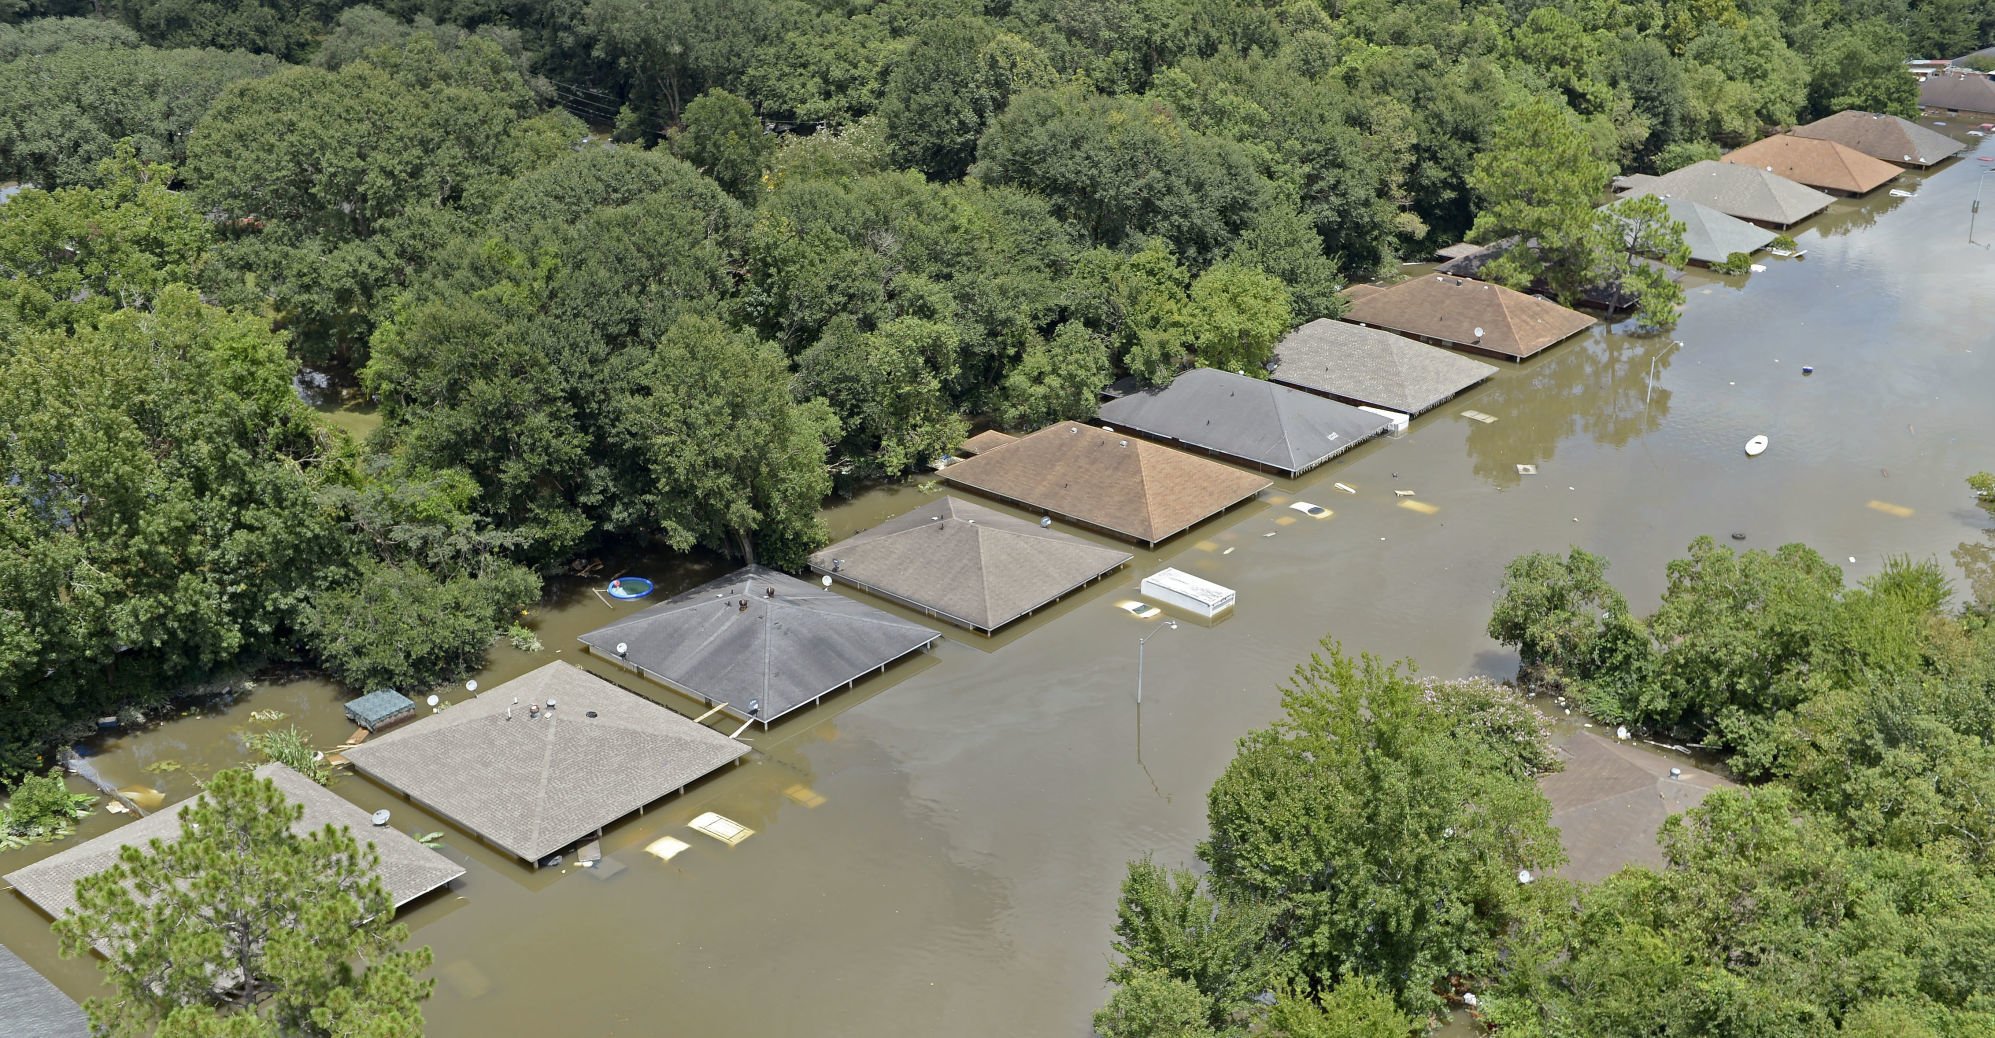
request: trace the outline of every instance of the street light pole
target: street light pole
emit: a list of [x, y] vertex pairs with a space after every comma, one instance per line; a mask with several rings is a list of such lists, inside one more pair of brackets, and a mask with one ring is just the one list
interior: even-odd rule
[[1162, 627], [1139, 639], [1139, 659], [1138, 678], [1136, 690], [1136, 702], [1140, 706], [1142, 699], [1144, 671], [1144, 647], [1151, 638], [1165, 630], [1175, 630], [1178, 625], [1176, 621], [1167, 619]]
[[1971, 207], [1968, 240], [1970, 244], [1978, 244], [1987, 249], [1991, 246], [1976, 242], [1974, 236], [1976, 219], [1981, 203], [1981, 192], [1988, 176], [1995, 173], [1995, 169], [1985, 170], [1977, 179], [1977, 190]]

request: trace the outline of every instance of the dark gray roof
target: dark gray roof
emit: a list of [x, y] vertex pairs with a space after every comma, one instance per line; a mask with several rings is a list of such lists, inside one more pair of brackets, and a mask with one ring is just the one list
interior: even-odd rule
[[[1665, 196], [1660, 198], [1672, 217], [1686, 225], [1684, 237], [1693, 261], [1708, 264], [1723, 262], [1733, 252], [1751, 254], [1765, 247], [1777, 236], [1775, 232], [1730, 216], [1708, 206], [1686, 199]], [[1611, 210], [1618, 202], [1602, 207]]]
[[[292, 830], [303, 835], [331, 825], [349, 828], [357, 839], [375, 845], [380, 855], [379, 877], [398, 907], [463, 875], [465, 869], [393, 828], [372, 826], [368, 813], [281, 763], [267, 763], [255, 769], [255, 776], [271, 780], [290, 801], [303, 805], [303, 814]], [[154, 838], [169, 842], [180, 835], [180, 814], [194, 801], [192, 797], [5, 876], [5, 880], [52, 917], [60, 917], [76, 904], [75, 885], [80, 878], [96, 874], [114, 865], [124, 846], [143, 846]]]
[[1920, 104], [1925, 107], [1995, 115], [1995, 79], [1984, 73], [1959, 70], [1946, 70], [1929, 75], [1920, 85]]
[[87, 1038], [89, 1030], [86, 1018], [79, 1005], [7, 948], [0, 946], [0, 1034], [37, 1038]]
[[1685, 199], [1697, 202], [1736, 218], [1776, 226], [1791, 226], [1829, 206], [1833, 200], [1829, 195], [1757, 167], [1705, 159], [1661, 176], [1631, 176], [1623, 179], [1624, 197], [1651, 195]]
[[972, 629], [992, 631], [1125, 564], [1132, 556], [953, 496], [945, 496], [812, 555], [811, 568]]
[[1210, 368], [1198, 368], [1180, 374], [1169, 386], [1137, 393], [1104, 403], [1099, 411], [1102, 423], [1172, 440], [1292, 475], [1307, 471], [1334, 456], [1385, 431], [1390, 424], [1381, 417], [1341, 403], [1261, 379]]
[[[751, 699], [760, 703], [754, 719], [766, 724], [934, 642], [940, 636], [929, 628], [899, 619], [860, 601], [755, 565], [695, 588], [663, 603], [586, 634], [580, 639], [600, 655], [637, 668], [646, 676], [715, 704], [728, 703], [730, 713], [747, 718]], [[614, 649], [620, 643], [628, 644], [628, 653], [620, 658]]]
[[[535, 862], [744, 755], [748, 746], [572, 665], [557, 661], [350, 749], [346, 754], [356, 770], [402, 793], [514, 855]], [[551, 701], [557, 708], [535, 714], [528, 707]]]
[[344, 709], [345, 715], [352, 721], [372, 731], [386, 724], [413, 715], [416, 704], [393, 689], [381, 689], [369, 693], [347, 703]]
[[1876, 158], [1901, 165], [1926, 166], [1935, 164], [1960, 152], [1965, 146], [1957, 140], [1906, 119], [1895, 116], [1849, 110], [1795, 128], [1791, 133], [1797, 136], [1832, 140]]
[[1415, 415], [1420, 414], [1494, 375], [1497, 369], [1491, 365], [1384, 330], [1320, 318], [1295, 330], [1276, 347], [1273, 380], [1346, 400]]

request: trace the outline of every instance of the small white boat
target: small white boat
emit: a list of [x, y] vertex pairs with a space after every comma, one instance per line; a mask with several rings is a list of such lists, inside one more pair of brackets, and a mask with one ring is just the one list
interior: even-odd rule
[[1745, 445], [1745, 454], [1749, 457], [1756, 457], [1763, 453], [1769, 446], [1769, 440], [1764, 434], [1752, 436]]

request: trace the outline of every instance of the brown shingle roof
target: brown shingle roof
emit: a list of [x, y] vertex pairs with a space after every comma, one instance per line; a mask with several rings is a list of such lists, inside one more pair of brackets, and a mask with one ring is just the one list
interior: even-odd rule
[[1830, 140], [1883, 161], [1909, 166], [1930, 166], [1958, 153], [1965, 146], [1951, 137], [1899, 117], [1851, 110], [1838, 113], [1796, 128], [1792, 132], [1795, 136]]
[[[255, 776], [271, 780], [290, 801], [304, 805], [302, 817], [292, 830], [302, 835], [331, 825], [349, 828], [357, 839], [374, 845], [380, 853], [379, 877], [398, 907], [464, 874], [465, 869], [393, 828], [372, 826], [368, 813], [281, 763], [268, 763], [255, 769]], [[51, 916], [59, 918], [76, 904], [75, 885], [79, 879], [101, 872], [115, 864], [124, 846], [142, 846], [154, 838], [169, 842], [180, 835], [180, 814], [194, 801], [192, 797], [5, 876], [5, 880]]]
[[1592, 318], [1549, 301], [1492, 284], [1430, 274], [1357, 299], [1343, 317], [1349, 322], [1382, 328], [1467, 349], [1515, 359], [1524, 359], [1592, 325]]
[[1271, 486], [1267, 479], [1166, 447], [1073, 422], [1062, 422], [1031, 434], [1002, 449], [960, 462], [941, 473], [945, 481], [1061, 516], [1144, 543], [1155, 544]]
[[1995, 79], [1984, 73], [1949, 70], [1936, 73], [1926, 78], [1920, 85], [1920, 104], [1925, 107], [1995, 115]]
[[[557, 661], [346, 751], [355, 769], [398, 791], [515, 856], [535, 862], [748, 753], [749, 747], [572, 665]], [[528, 705], [557, 700], [557, 709], [532, 718]]]
[[1898, 167], [1831, 140], [1779, 133], [1727, 153], [1720, 161], [1765, 170], [1811, 187], [1853, 195], [1865, 194], [1896, 177], [1900, 171]]
[[957, 453], [963, 457], [970, 457], [1016, 441], [1015, 437], [998, 430], [992, 429], [977, 434], [964, 441], [960, 446]]
[[1125, 564], [1132, 556], [953, 496], [945, 496], [831, 546], [810, 557], [812, 569], [976, 630], [993, 631]]

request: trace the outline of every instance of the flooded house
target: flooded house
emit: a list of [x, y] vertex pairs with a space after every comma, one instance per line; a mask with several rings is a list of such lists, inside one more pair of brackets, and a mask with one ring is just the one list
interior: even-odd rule
[[1357, 325], [1380, 328], [1436, 345], [1504, 359], [1524, 360], [1593, 325], [1593, 318], [1550, 301], [1493, 284], [1436, 274], [1409, 279], [1391, 287], [1359, 285], [1345, 291], [1352, 304], [1342, 319]]
[[[280, 763], [268, 763], [254, 769], [256, 777], [272, 781], [290, 803], [302, 807], [302, 814], [291, 830], [302, 836], [330, 826], [349, 828], [356, 839], [379, 852], [377, 876], [398, 908], [446, 885], [464, 874], [466, 869], [396, 829], [374, 825], [369, 814], [332, 791]], [[179, 837], [181, 813], [199, 798], [190, 798], [6, 875], [5, 882], [51, 917], [60, 918], [77, 905], [76, 884], [81, 879], [103, 872], [116, 864], [126, 846], [143, 846], [153, 839], [169, 842]]]
[[1921, 82], [1919, 89], [1919, 103], [1923, 108], [1942, 110], [1953, 116], [1966, 113], [1995, 117], [1995, 76], [1972, 70], [1956, 68], [1934, 73]]
[[1316, 319], [1294, 330], [1274, 348], [1272, 381], [1356, 405], [1382, 408], [1415, 417], [1492, 377], [1498, 370], [1492, 365], [1388, 331], [1327, 319]]
[[581, 636], [593, 654], [743, 720], [766, 726], [792, 711], [813, 704], [908, 656], [927, 649], [941, 637], [937, 632], [830, 590], [760, 566], [749, 566]]
[[1900, 167], [1832, 140], [1778, 133], [1729, 152], [1721, 158], [1720, 162], [1757, 168], [1833, 195], [1859, 198], [1899, 176]]
[[[1684, 225], [1684, 241], [1689, 251], [1691, 264], [1707, 266], [1724, 262], [1734, 253], [1751, 255], [1769, 246], [1777, 235], [1774, 231], [1727, 215], [1708, 206], [1690, 200], [1665, 196], [1660, 199], [1670, 216]], [[1611, 212], [1617, 202], [1601, 208]]]
[[973, 631], [991, 633], [1122, 567], [1132, 555], [953, 496], [945, 496], [826, 548], [810, 557], [810, 567], [820, 574]]
[[1213, 461], [1117, 432], [1069, 421], [1058, 423], [949, 467], [940, 477], [948, 483], [1079, 525], [1152, 546], [1252, 498], [1272, 484], [1268, 479]]
[[1262, 379], [1211, 368], [1195, 368], [1179, 375], [1166, 387], [1135, 388], [1101, 405], [1099, 418], [1104, 423], [1293, 478], [1388, 430], [1390, 422], [1356, 407]]
[[345, 754], [358, 772], [517, 858], [535, 864], [748, 754], [749, 746], [575, 666], [556, 661], [353, 748]]
[[1703, 160], [1659, 176], [1635, 174], [1616, 179], [1617, 196], [1624, 198], [1651, 196], [1682, 199], [1695, 202], [1735, 218], [1774, 229], [1786, 229], [1824, 210], [1834, 201], [1831, 196], [1759, 167], [1713, 160]]
[[1848, 110], [1796, 127], [1790, 133], [1794, 136], [1832, 141], [1877, 159], [1906, 167], [1926, 168], [1958, 155], [1965, 146], [1955, 139], [1901, 117]]
[[78, 1004], [6, 947], [0, 945], [0, 1034], [30, 1036], [37, 1038], [87, 1038], [91, 1031], [84, 1013]]

